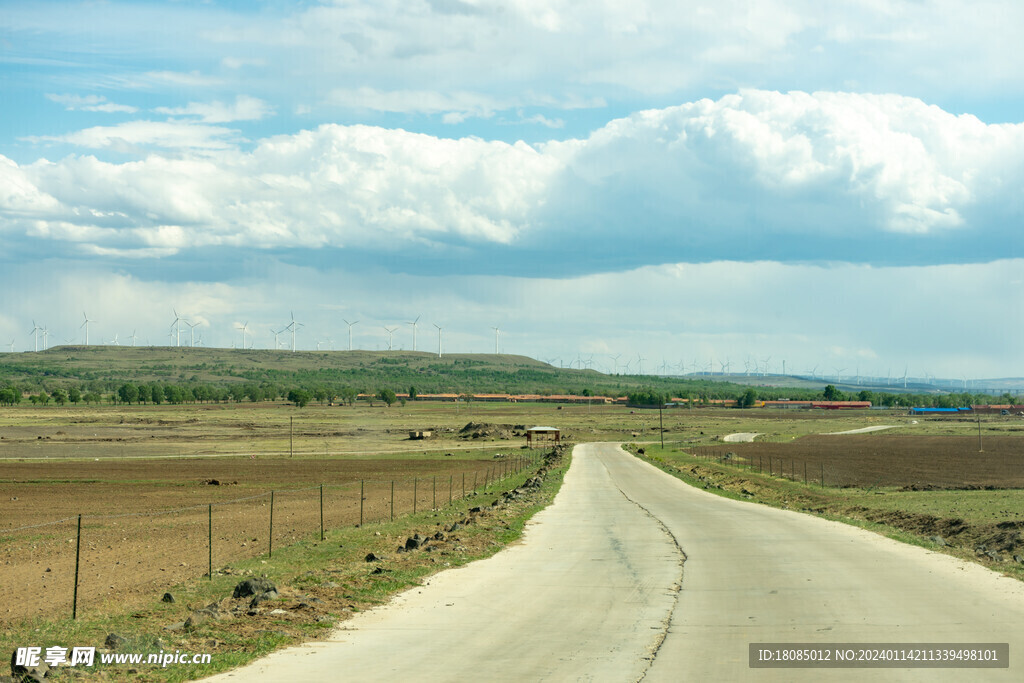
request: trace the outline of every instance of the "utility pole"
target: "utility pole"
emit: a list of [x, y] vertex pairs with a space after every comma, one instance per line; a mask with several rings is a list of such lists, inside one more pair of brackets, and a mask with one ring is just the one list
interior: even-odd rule
[[664, 449], [664, 440], [663, 417], [663, 410], [664, 406], [663, 404], [659, 406], [659, 422], [661, 441], [661, 448]]

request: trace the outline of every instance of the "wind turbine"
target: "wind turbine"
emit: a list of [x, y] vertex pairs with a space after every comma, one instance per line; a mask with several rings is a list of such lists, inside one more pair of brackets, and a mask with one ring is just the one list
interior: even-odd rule
[[641, 357], [639, 353], [638, 352], [638, 357], [637, 359], [639, 366], [638, 374], [642, 375], [643, 373], [643, 368], [642, 364], [645, 359]]
[[389, 336], [389, 342], [388, 349], [389, 351], [393, 350], [393, 346], [392, 342], [393, 338], [393, 333], [398, 329], [397, 327], [393, 328], [389, 328], [384, 325], [384, 329], [388, 332]]
[[49, 334], [48, 330], [45, 326], [41, 329], [43, 336], [43, 348], [45, 351], [48, 347], [48, 334]]
[[128, 338], [132, 340], [132, 347], [136, 346], [137, 335], [136, 334], [136, 330], [133, 330], [133, 334]]
[[438, 332], [438, 358], [442, 358], [442, 332], [443, 328], [435, 323], [432, 324], [437, 328]]
[[276, 331], [271, 328], [270, 329], [271, 333], [274, 334], [274, 338], [275, 340], [274, 345], [274, 349], [277, 350], [279, 349], [279, 337], [280, 331]]
[[412, 349], [415, 353], [416, 349], [417, 328], [418, 320], [422, 317], [418, 315], [415, 320], [407, 323], [411, 325], [413, 329], [413, 342]]
[[246, 349], [245, 334], [246, 334], [248, 322], [247, 321], [241, 325], [235, 324], [236, 329], [241, 329], [242, 333], [242, 350]]
[[622, 354], [620, 353], [613, 356], [609, 355], [610, 359], [611, 357], [613, 361], [614, 374], [617, 374], [618, 365], [617, 364], [618, 359]]
[[768, 373], [769, 375], [769, 363], [771, 359], [770, 355], [769, 357], [763, 359], [764, 365], [765, 363], [764, 370], [762, 377], [767, 376]]
[[33, 328], [30, 332], [34, 337], [34, 351], [38, 353], [38, 334], [42, 329], [36, 324], [33, 319]]
[[186, 325], [188, 325], [190, 329], [190, 347], [194, 347], [195, 343], [194, 336], [194, 328], [200, 324], [198, 322], [193, 324], [187, 321], [184, 321]]
[[289, 325], [285, 329], [291, 330], [292, 346], [292, 352], [294, 353], [296, 349], [295, 342], [295, 335], [297, 327], [303, 326], [303, 324], [296, 321], [294, 317], [294, 313], [291, 311], [291, 321]]
[[495, 354], [499, 354], [499, 344], [500, 326], [496, 326], [491, 328], [495, 331]]
[[89, 319], [83, 310], [84, 323], [80, 326], [80, 330], [83, 326], [85, 329], [85, 345], [89, 346], [89, 328], [88, 326], [90, 322], [96, 322]]
[[841, 373], [847, 368], [843, 367], [845, 368], [833, 368], [836, 372], [837, 379], [836, 380], [839, 385], [842, 381], [842, 375]]
[[109, 342], [108, 343], [112, 345], [119, 346], [118, 335], [119, 334], [115, 333], [114, 339]]
[[350, 322], [344, 319], [342, 320], [347, 324], [348, 328], [348, 333], [349, 351], [353, 351], [352, 338], [352, 327], [360, 321]]
[[15, 341], [13, 338], [12, 340], [8, 346], [9, 346], [9, 352], [13, 353], [14, 351]]
[[175, 328], [174, 329], [175, 339], [175, 346], [180, 346], [180, 322], [184, 320], [177, 314], [176, 309], [171, 308], [174, 311], [175, 319], [171, 327]]

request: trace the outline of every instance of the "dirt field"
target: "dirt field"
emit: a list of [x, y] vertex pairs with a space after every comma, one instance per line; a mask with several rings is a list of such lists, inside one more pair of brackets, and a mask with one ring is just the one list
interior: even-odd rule
[[807, 436], [788, 443], [736, 443], [717, 446], [702, 446], [691, 450], [697, 455], [718, 458], [732, 452], [742, 462], [765, 471], [782, 472], [802, 480], [806, 463], [809, 481], [817, 481], [824, 467], [825, 481], [828, 486], [970, 488], [985, 487], [1004, 488], [1024, 488], [1024, 436], [988, 436], [983, 439], [984, 452], [978, 452], [978, 437], [893, 435], [878, 432], [869, 434]]
[[323, 459], [216, 458], [210, 459], [72, 461], [63, 463], [33, 461], [4, 463], [0, 495], [4, 529], [19, 529], [0, 533], [0, 623], [44, 615], [48, 617], [69, 615], [72, 603], [77, 515], [82, 514], [82, 543], [78, 603], [80, 611], [112, 601], [127, 603], [157, 596], [177, 582], [206, 574], [209, 558], [208, 523], [212, 511], [214, 569], [236, 560], [269, 553], [271, 488], [274, 492], [274, 545], [278, 547], [320, 533], [320, 484], [324, 484], [324, 526], [329, 529], [360, 522], [360, 480], [364, 480], [363, 523], [390, 519], [394, 481], [394, 515], [447, 504], [513, 467], [518, 452], [491, 448], [504, 457], [487, 459], [458, 457]]

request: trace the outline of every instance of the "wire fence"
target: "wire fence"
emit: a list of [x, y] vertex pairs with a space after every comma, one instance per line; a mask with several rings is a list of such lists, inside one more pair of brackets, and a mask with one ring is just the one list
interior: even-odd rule
[[84, 605], [97, 606], [124, 601], [127, 593], [159, 594], [184, 580], [213, 575], [215, 569], [258, 556], [271, 559], [275, 550], [312, 536], [324, 540], [327, 530], [390, 521], [405, 515], [440, 509], [474, 494], [490, 492], [497, 485], [524, 470], [538, 466], [544, 451], [536, 449], [494, 460], [477, 469], [424, 476], [362, 480], [265, 491], [254, 495], [169, 509], [113, 514], [84, 514], [0, 530], [0, 622], [65, 613], [76, 618]]
[[768, 455], [752, 454], [742, 455], [742, 448], [736, 448], [738, 452], [727, 450], [721, 446], [689, 447], [684, 451], [696, 458], [743, 470], [787, 479], [807, 485], [816, 485], [820, 487], [839, 485], [838, 481], [831, 479], [831, 467], [826, 467], [826, 463], [822, 461], [809, 464], [807, 460]]

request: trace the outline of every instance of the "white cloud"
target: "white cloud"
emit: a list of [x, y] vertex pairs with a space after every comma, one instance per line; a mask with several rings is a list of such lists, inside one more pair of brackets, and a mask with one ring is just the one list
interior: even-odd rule
[[490, 97], [468, 92], [444, 93], [426, 90], [381, 91], [367, 86], [354, 89], [334, 89], [327, 100], [333, 105], [350, 109], [364, 109], [385, 112], [416, 112], [428, 114], [442, 113], [449, 118], [445, 123], [458, 123], [470, 117], [488, 118], [493, 115], [494, 111], [507, 108], [507, 104], [497, 101]]
[[190, 102], [186, 107], [157, 107], [154, 112], [175, 116], [194, 116], [206, 123], [220, 123], [250, 120], [260, 120], [273, 113], [273, 108], [260, 99], [244, 95], [238, 95], [233, 103], [225, 103], [217, 101], [208, 103]]
[[105, 97], [96, 95], [81, 96], [70, 94], [46, 94], [47, 99], [62, 105], [69, 111], [77, 110], [110, 113], [134, 113], [138, 111], [136, 107], [108, 102]]
[[120, 165], [83, 156], [7, 170], [21, 177], [26, 198], [35, 192], [59, 202], [50, 220], [108, 225], [102, 248], [185, 248], [207, 245], [282, 247], [355, 246], [388, 252], [417, 243], [439, 245], [568, 245], [583, 239], [583, 253], [643, 252], [642, 258], [666, 260], [683, 256], [682, 246], [700, 238], [721, 251], [750, 237], [774, 235], [791, 240], [793, 259], [820, 258], [800, 245], [808, 237], [868, 244], [877, 236], [999, 232], [1008, 230], [1001, 218], [1017, 204], [1024, 156], [1024, 125], [987, 125], [970, 116], [955, 116], [911, 98], [830, 93], [749, 92], [641, 113], [610, 122], [586, 139], [552, 142], [537, 147], [467, 138], [456, 140], [366, 126], [322, 126], [315, 130], [263, 139], [248, 152], [237, 150], [234, 130], [198, 123], [140, 121], [79, 131], [56, 139], [90, 148], [136, 149], [157, 147], [202, 153], [202, 158], [153, 156]]
[[237, 131], [228, 128], [183, 122], [135, 120], [112, 126], [98, 126], [58, 136], [33, 136], [24, 139], [34, 142], [62, 142], [87, 148], [106, 149], [128, 154], [137, 154], [150, 147], [170, 149], [221, 150], [233, 147], [239, 140]]

